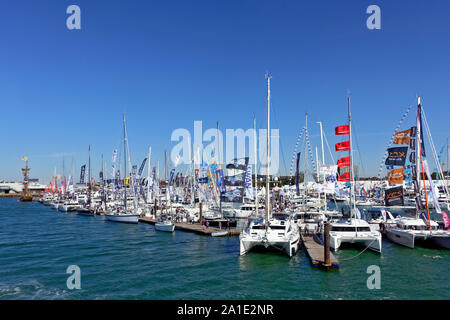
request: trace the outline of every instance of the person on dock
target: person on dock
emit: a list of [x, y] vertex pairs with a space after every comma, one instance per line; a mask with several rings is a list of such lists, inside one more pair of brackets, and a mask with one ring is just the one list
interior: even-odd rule
[[305, 235], [309, 235], [309, 225], [307, 224], [305, 224]]
[[206, 221], [206, 228], [210, 227], [209, 226], [209, 221]]

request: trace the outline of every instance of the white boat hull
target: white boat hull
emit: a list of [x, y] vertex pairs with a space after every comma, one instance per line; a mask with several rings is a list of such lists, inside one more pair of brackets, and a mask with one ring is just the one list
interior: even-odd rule
[[397, 230], [387, 229], [386, 231], [386, 235], [389, 240], [393, 242], [413, 249], [415, 246], [415, 237], [414, 233], [411, 233]]
[[133, 223], [137, 224], [139, 220], [139, 214], [119, 214], [113, 213], [115, 214], [105, 214], [105, 216], [106, 220], [114, 222], [127, 223]]
[[382, 240], [381, 235], [377, 237], [371, 236], [361, 236], [349, 235], [348, 237], [339, 235], [337, 236], [330, 235], [330, 248], [335, 251], [339, 249], [342, 243], [360, 244], [365, 247], [367, 247], [371, 250], [376, 252], [381, 253], [382, 249]]
[[272, 241], [265, 239], [258, 240], [258, 239], [244, 237], [240, 237], [240, 255], [243, 255], [252, 250], [258, 248], [270, 249], [274, 249], [282, 251], [290, 257], [294, 256], [298, 249], [299, 242], [299, 238], [292, 240], [278, 240]]
[[171, 223], [170, 224], [166, 223], [155, 223], [155, 230], [167, 232], [174, 232], [175, 228], [175, 225]]

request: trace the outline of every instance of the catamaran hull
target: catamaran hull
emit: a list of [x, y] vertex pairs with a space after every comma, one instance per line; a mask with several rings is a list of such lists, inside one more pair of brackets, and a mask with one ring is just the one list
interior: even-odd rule
[[175, 228], [175, 225], [171, 224], [157, 223], [155, 225], [155, 230], [167, 232], [174, 232]]
[[450, 249], [450, 235], [448, 232], [447, 234], [441, 235], [433, 235], [432, 238], [433, 243], [437, 246], [441, 248], [448, 249]]
[[415, 234], [406, 232], [403, 232], [395, 230], [391, 230], [387, 229], [386, 231], [386, 235], [389, 240], [395, 243], [414, 249], [415, 245]]
[[240, 239], [240, 255], [243, 255], [250, 251], [257, 249], [273, 249], [281, 251], [285, 253], [290, 257], [294, 256], [298, 250], [299, 239], [292, 241], [262, 241], [256, 240]]
[[381, 235], [379, 238], [367, 237], [360, 237], [356, 238], [352, 237], [349, 238], [332, 236], [330, 234], [330, 248], [334, 250], [335, 251], [337, 251], [343, 243], [359, 244], [369, 248], [369, 249], [378, 253], [381, 253], [382, 249], [382, 242]]
[[137, 224], [139, 220], [139, 215], [137, 214], [127, 214], [119, 215], [111, 214], [107, 214], [103, 216], [105, 216], [106, 220], [114, 222], [127, 223], [132, 223]]

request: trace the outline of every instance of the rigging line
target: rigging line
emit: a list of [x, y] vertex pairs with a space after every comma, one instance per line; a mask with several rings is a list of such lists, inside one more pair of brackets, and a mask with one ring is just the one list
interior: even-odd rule
[[299, 144], [303, 135], [305, 128], [304, 126], [300, 131], [298, 135], [294, 150], [291, 160], [291, 164], [289, 174], [291, 176], [293, 175], [293, 171], [294, 161], [295, 161], [298, 148], [298, 144]]
[[[425, 127], [430, 143], [430, 144], [433, 154], [434, 159], [437, 164], [437, 168], [441, 177], [441, 178], [445, 180], [444, 177], [442, 169], [438, 160], [437, 153], [434, 144], [431, 134], [423, 107], [423, 105], [421, 109], [425, 125]], [[444, 188], [446, 195], [448, 194], [448, 190], [447, 189], [446, 184], [444, 184]], [[431, 185], [431, 181], [430, 183], [430, 187], [432, 187]]]
[[[306, 130], [305, 138], [306, 138], [308, 150], [312, 166], [314, 172], [318, 171], [317, 170], [315, 162], [313, 158], [312, 150], [309, 138], [308, 130]], [[311, 175], [312, 177], [312, 172]]]
[[[280, 149], [285, 172], [287, 173], [287, 169], [284, 152], [283, 151], [283, 147], [280, 135], [280, 133], [278, 137]], [[275, 124], [278, 128], [280, 128], [278, 122], [278, 121], [275, 110], [276, 109], [273, 104], [273, 102], [271, 103], [272, 107], [271, 109], [272, 111]], [[280, 171], [280, 177], [281, 175], [281, 169]], [[272, 101], [272, 98], [271, 99]]]
[[[352, 126], [352, 128], [354, 132], [354, 135], [357, 148], [359, 157], [359, 162], [361, 166], [361, 173], [364, 173], [362, 174], [366, 175], [365, 169], [364, 168], [361, 154], [360, 149], [358, 138], [356, 134], [356, 128], [353, 121]], [[360, 178], [361, 176], [361, 174], [359, 174]]]
[[378, 239], [373, 239], [375, 240], [372, 240], [366, 248], [356, 255], [352, 257], [345, 259], [339, 259], [339, 261], [346, 261], [351, 260], [359, 256], [363, 253], [371, 246], [373, 242], [377, 240]]
[[407, 109], [403, 114], [400, 120], [395, 128], [390, 140], [386, 148], [385, 147], [386, 150], [383, 156], [379, 167], [378, 177], [381, 181], [381, 174], [383, 167], [383, 165], [388, 155], [388, 153], [387, 149], [391, 147], [394, 141], [395, 137], [395, 133], [400, 127], [406, 117], [409, 113], [412, 107], [412, 105], [408, 105]]
[[323, 132], [323, 136], [324, 136], [327, 147], [330, 154], [330, 156], [332, 160], [333, 165], [335, 163], [336, 163], [331, 151], [331, 148], [330, 147], [324, 131]]

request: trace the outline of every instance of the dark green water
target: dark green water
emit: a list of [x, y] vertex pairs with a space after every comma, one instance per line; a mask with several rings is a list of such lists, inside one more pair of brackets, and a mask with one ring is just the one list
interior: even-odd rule
[[[0, 299], [450, 299], [449, 275], [448, 268], [450, 257], [450, 251], [421, 248], [411, 249], [401, 247], [384, 240], [382, 256], [368, 251], [354, 259], [343, 261], [358, 254], [358, 250], [350, 248], [339, 251], [336, 255], [341, 262], [339, 271], [325, 272], [311, 267], [308, 257], [301, 251], [292, 259], [276, 254], [253, 253], [239, 257], [239, 238], [215, 238], [177, 231], [173, 234], [155, 232], [153, 226], [145, 224], [131, 225], [108, 222], [102, 217], [87, 217], [58, 212], [38, 203], [21, 203], [14, 199], [0, 199]], [[65, 272], [69, 265], [78, 265], [81, 270], [81, 290], [69, 290], [65, 284], [70, 275]], [[378, 265], [381, 270], [381, 289], [368, 290], [366, 283], [369, 276], [366, 272], [369, 265]]]

